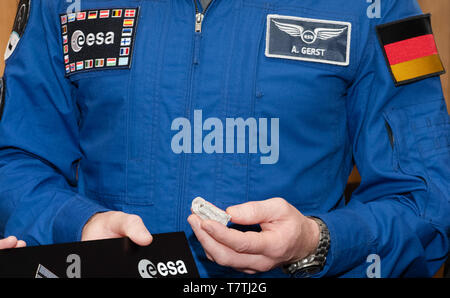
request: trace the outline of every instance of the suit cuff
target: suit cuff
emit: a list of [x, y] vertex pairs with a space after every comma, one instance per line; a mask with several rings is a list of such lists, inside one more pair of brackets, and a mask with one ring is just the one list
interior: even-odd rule
[[56, 216], [53, 227], [53, 239], [54, 243], [64, 243], [81, 241], [82, 230], [87, 221], [96, 213], [105, 212], [110, 210], [86, 198], [79, 195], [73, 196], [73, 193], [70, 199], [61, 207]]
[[[321, 219], [327, 225], [330, 235], [330, 245], [325, 265], [322, 271], [312, 277], [336, 276], [349, 271], [366, 261], [368, 255], [374, 251], [375, 243], [365, 220], [355, 210], [346, 207], [323, 214], [312, 214], [310, 215]], [[356, 275], [361, 276], [366, 272], [360, 272]]]

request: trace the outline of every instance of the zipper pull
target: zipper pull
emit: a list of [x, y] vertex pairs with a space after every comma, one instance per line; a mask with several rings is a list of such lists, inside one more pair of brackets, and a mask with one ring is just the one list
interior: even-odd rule
[[201, 33], [202, 29], [202, 24], [204, 17], [205, 16], [201, 13], [197, 13], [196, 16], [195, 28], [195, 32]]

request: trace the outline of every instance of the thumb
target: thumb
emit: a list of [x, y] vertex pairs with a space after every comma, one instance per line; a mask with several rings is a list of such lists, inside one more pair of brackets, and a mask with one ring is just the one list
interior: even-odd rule
[[273, 198], [268, 200], [260, 201], [255, 201], [233, 206], [227, 208], [226, 212], [231, 216], [231, 221], [236, 224], [247, 225], [261, 224], [273, 221], [279, 218], [282, 214], [288, 204], [284, 199], [278, 198]]
[[146, 246], [150, 244], [153, 240], [152, 236], [144, 224], [142, 220], [139, 216], [125, 213], [120, 213], [121, 218], [115, 221], [114, 221], [112, 229], [114, 229], [120, 234], [128, 237], [135, 243], [141, 246]]
[[0, 240], [0, 249], [7, 249], [16, 247], [18, 241], [16, 237], [14, 236], [10, 236], [8, 237]]

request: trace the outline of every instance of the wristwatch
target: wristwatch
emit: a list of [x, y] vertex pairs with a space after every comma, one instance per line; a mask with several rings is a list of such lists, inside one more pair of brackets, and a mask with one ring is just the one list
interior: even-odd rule
[[318, 246], [314, 253], [302, 259], [295, 262], [284, 265], [282, 268], [285, 273], [297, 277], [307, 277], [311, 275], [315, 274], [321, 271], [325, 265], [326, 259], [330, 245], [330, 236], [329, 231], [325, 223], [321, 219], [314, 217], [307, 217], [314, 220], [318, 223], [320, 231], [320, 235], [319, 242]]

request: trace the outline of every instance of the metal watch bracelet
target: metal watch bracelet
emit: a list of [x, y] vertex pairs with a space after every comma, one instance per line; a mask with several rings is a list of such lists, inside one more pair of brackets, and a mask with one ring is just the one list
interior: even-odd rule
[[321, 219], [314, 217], [307, 217], [314, 220], [318, 223], [320, 231], [319, 243], [317, 248], [314, 253], [300, 260], [283, 266], [283, 271], [287, 274], [294, 275], [298, 277], [307, 277], [313, 274], [320, 272], [323, 268], [326, 262], [326, 259], [330, 245], [330, 236], [329, 231], [325, 223]]

